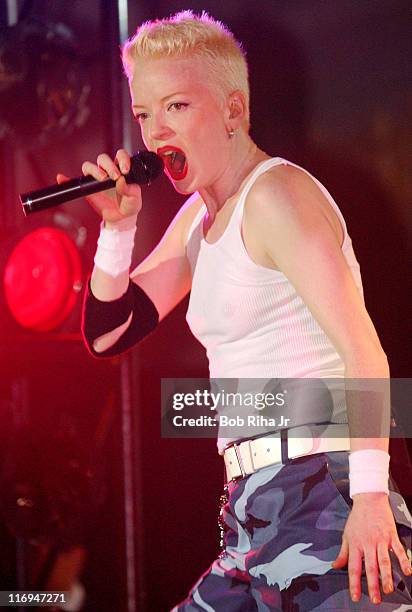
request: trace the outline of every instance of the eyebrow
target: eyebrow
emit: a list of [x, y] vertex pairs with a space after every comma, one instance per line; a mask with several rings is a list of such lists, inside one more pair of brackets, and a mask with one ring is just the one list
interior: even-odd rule
[[[175, 96], [183, 95], [187, 95], [187, 92], [175, 92], [164, 97], [159, 101], [163, 102], [166, 101], [166, 100]], [[132, 104], [132, 109], [145, 108], [144, 106], [136, 104], [134, 104], [133, 106]]]

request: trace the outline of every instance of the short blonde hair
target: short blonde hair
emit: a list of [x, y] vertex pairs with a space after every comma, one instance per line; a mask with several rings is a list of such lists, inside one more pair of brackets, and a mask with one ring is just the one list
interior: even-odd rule
[[217, 85], [218, 93], [225, 97], [238, 89], [244, 94], [246, 107], [246, 127], [249, 128], [249, 90], [248, 69], [245, 54], [241, 45], [225, 25], [209, 16], [204, 10], [201, 15], [196, 15], [190, 10], [185, 10], [164, 19], [144, 22], [137, 30], [134, 36], [125, 42], [122, 48], [122, 61], [126, 76], [130, 79], [132, 75], [134, 60], [141, 58], [146, 59], [168, 57], [199, 57], [206, 63], [213, 82]]

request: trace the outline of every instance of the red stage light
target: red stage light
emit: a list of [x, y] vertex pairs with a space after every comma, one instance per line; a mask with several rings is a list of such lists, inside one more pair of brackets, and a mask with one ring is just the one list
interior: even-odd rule
[[42, 227], [28, 234], [15, 246], [6, 264], [4, 275], [4, 286], [6, 301], [12, 315], [21, 326], [31, 330], [44, 332], [53, 330], [63, 323], [73, 309], [82, 286], [81, 261], [77, 248], [64, 231], [50, 227]]

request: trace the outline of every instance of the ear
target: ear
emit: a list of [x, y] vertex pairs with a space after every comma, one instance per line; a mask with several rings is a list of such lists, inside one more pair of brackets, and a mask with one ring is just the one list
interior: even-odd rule
[[235, 130], [242, 125], [246, 116], [246, 106], [245, 97], [242, 91], [237, 90], [229, 94], [227, 101], [227, 127], [231, 130]]

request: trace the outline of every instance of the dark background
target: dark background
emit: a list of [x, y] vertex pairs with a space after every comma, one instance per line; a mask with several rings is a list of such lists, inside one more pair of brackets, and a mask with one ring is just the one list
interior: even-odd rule
[[[224, 471], [213, 440], [168, 440], [160, 438], [160, 378], [208, 376], [204, 351], [189, 334], [184, 318], [186, 300], [145, 341], [125, 358], [103, 361], [93, 360], [84, 349], [79, 335], [80, 299], [69, 319], [53, 333], [30, 333], [15, 325], [0, 294], [0, 400], [0, 457], [8, 484], [25, 478], [38, 488], [50, 487], [60, 513], [81, 517], [53, 535], [52, 549], [63, 550], [63, 532], [72, 534], [70, 543], [86, 549], [86, 559], [79, 578], [87, 590], [84, 610], [127, 610], [128, 592], [125, 508], [132, 504], [135, 521], [134, 564], [137, 610], [157, 611], [171, 609], [218, 553], [217, 509]], [[326, 185], [345, 215], [363, 276], [366, 303], [388, 357], [393, 377], [409, 377], [411, 368], [410, 303], [411, 174], [408, 154], [411, 144], [410, 32], [408, 2], [397, 0], [315, 0], [164, 2], [129, 2], [130, 34], [142, 20], [163, 17], [182, 9], [205, 10], [225, 23], [243, 43], [250, 63], [252, 137], [269, 154], [282, 156], [306, 167]], [[94, 160], [100, 151], [115, 152], [122, 144], [122, 129], [131, 130], [134, 150], [142, 147], [137, 128], [124, 112], [121, 96], [124, 86], [119, 55], [118, 3], [113, 0], [90, 0], [86, 3], [43, 0], [39, 2], [17, 2], [19, 22], [11, 27], [5, 2], [0, 7], [2, 49], [13, 53], [15, 72], [25, 66], [25, 76], [19, 83], [6, 82], [0, 70], [0, 122], [1, 274], [14, 244], [32, 229], [46, 225], [64, 228], [77, 244], [83, 261], [83, 283], [91, 269], [99, 220], [82, 200], [24, 219], [17, 194], [54, 183], [57, 170], [76, 177], [85, 158]], [[32, 513], [22, 518], [2, 486], [0, 490], [1, 518], [0, 588], [27, 588], [39, 525]], [[146, 191], [134, 257], [136, 263], [155, 245], [183, 200], [164, 177]], [[133, 415], [133, 497], [124, 488], [125, 443], [122, 415], [129, 392]], [[411, 495], [405, 475], [405, 446], [397, 446], [391, 456], [406, 496]], [[60, 483], [68, 483], [67, 458], [78, 465], [71, 496]], [[37, 33], [37, 43], [28, 50], [21, 41], [28, 29]], [[52, 505], [50, 500], [39, 503], [46, 531]], [[36, 86], [47, 83], [52, 93], [46, 104]], [[54, 31], [55, 47], [47, 49], [47, 31]], [[35, 480], [40, 464], [44, 472], [42, 484]], [[33, 467], [30, 475], [25, 474], [23, 457]], [[68, 120], [58, 123], [65, 110]], [[21, 463], [20, 472], [9, 467]]]

